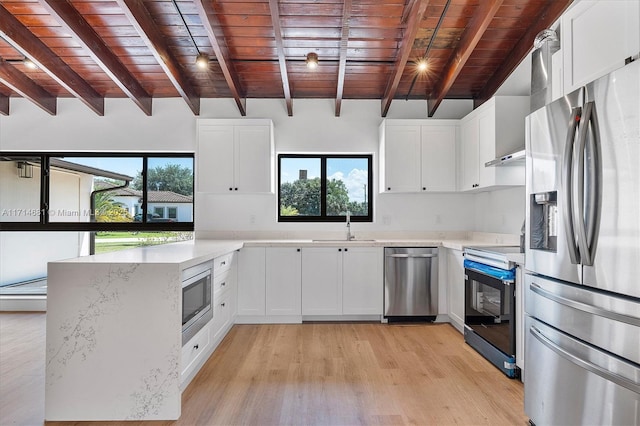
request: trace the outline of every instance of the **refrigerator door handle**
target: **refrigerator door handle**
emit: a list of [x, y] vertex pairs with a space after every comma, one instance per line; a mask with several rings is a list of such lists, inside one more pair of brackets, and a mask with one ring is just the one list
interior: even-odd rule
[[573, 354], [555, 343], [547, 337], [535, 326], [531, 326], [529, 330], [531, 335], [554, 352], [571, 362], [607, 380], [632, 391], [636, 393], [640, 393], [640, 385], [629, 380], [624, 377], [609, 371], [597, 365], [587, 361]]
[[580, 261], [577, 246], [575, 239], [574, 220], [573, 213], [574, 209], [572, 192], [573, 190], [573, 157], [575, 138], [580, 120], [582, 111], [580, 107], [572, 108], [572, 110], [563, 159], [562, 168], [562, 192], [564, 196], [564, 204], [562, 210], [568, 249], [571, 263], [577, 265]]
[[[583, 265], [588, 266], [593, 266], [597, 246], [601, 207], [602, 178], [601, 147], [597, 116], [594, 102], [590, 101], [585, 104], [578, 137], [579, 145], [576, 152], [578, 157], [578, 168], [573, 172], [577, 174], [578, 189], [576, 205], [578, 209], [575, 213], [574, 221], [576, 225], [578, 237], [578, 244]], [[589, 160], [588, 171], [588, 176], [585, 177], [585, 159]], [[589, 147], [587, 144], [587, 137], [590, 129], [592, 136]], [[585, 205], [585, 178], [586, 180], [587, 199]]]
[[611, 310], [607, 310], [595, 305], [576, 300], [573, 300], [545, 289], [535, 283], [531, 283], [529, 286], [532, 291], [545, 298], [556, 302], [571, 308], [596, 315], [613, 320], [640, 327], [640, 317], [636, 316], [631, 316], [634, 314], [627, 315], [624, 313], [619, 313]]

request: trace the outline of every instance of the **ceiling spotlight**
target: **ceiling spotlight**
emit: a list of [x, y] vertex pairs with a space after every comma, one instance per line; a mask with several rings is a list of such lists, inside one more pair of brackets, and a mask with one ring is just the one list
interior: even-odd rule
[[25, 57], [23, 61], [24, 66], [30, 69], [37, 69], [37, 65], [31, 60], [30, 59]]
[[201, 69], [207, 69], [209, 65], [209, 61], [210, 61], [209, 57], [207, 54], [199, 53], [196, 58], [195, 62], [197, 67]]
[[419, 72], [423, 72], [427, 70], [428, 66], [426, 58], [421, 58], [417, 63], [417, 68]]
[[307, 54], [306, 59], [306, 64], [307, 68], [312, 69], [316, 69], [318, 66], [318, 56], [315, 52], [311, 52]]

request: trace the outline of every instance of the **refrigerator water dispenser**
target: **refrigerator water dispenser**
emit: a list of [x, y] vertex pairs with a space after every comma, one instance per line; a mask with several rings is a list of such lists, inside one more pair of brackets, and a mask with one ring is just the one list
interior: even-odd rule
[[536, 193], [531, 195], [530, 205], [531, 219], [531, 229], [530, 248], [555, 252], [557, 251], [557, 221], [558, 217], [557, 198], [557, 191], [549, 191], [551, 192]]

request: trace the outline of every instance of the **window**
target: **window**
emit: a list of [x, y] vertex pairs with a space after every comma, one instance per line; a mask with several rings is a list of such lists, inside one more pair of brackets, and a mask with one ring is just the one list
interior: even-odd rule
[[279, 186], [278, 199], [279, 210], [278, 217], [279, 222], [311, 221], [320, 222], [343, 221], [347, 211], [351, 214], [352, 221], [371, 222], [373, 217], [372, 196], [373, 192], [372, 183], [372, 155], [318, 155], [296, 154], [279, 154], [278, 159], [278, 182]]
[[48, 262], [72, 257], [193, 239], [193, 154], [148, 154], [67, 153], [61, 154], [0, 152], [0, 231], [13, 231], [0, 233], [0, 247], [12, 247], [2, 252], [2, 272], [0, 276], [0, 295], [45, 295], [47, 291], [46, 275]]
[[[36, 153], [0, 153], [0, 230], [27, 231], [193, 231], [194, 160], [192, 154], [164, 154], [66, 153], [62, 154]], [[174, 209], [171, 217], [167, 217], [167, 205]]]

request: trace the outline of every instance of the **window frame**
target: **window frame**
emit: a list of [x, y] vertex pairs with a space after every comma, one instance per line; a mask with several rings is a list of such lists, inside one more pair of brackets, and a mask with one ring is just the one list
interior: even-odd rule
[[[40, 213], [38, 222], [0, 222], [0, 231], [115, 231], [194, 231], [195, 213], [196, 163], [194, 153], [182, 152], [141, 153], [137, 152], [131, 152], [125, 153], [115, 152], [35, 152], [0, 151], [0, 157], [40, 157], [41, 170], [40, 185]], [[142, 222], [51, 222], [48, 213], [48, 207], [50, 203], [50, 159], [59, 157], [73, 158], [78, 157], [140, 158], [142, 162], [142, 187], [143, 199], [141, 211]], [[193, 162], [193, 222], [147, 222], [148, 207], [147, 194], [147, 179], [148, 161], [152, 158], [191, 158]]]
[[[351, 222], [373, 222], [373, 163], [373, 154], [311, 154], [289, 153], [279, 153], [277, 159], [278, 159], [277, 170], [277, 212], [278, 222], [345, 222], [347, 217], [342, 215], [336, 216], [329, 216], [326, 214], [327, 202], [327, 160], [351, 158], [358, 159], [366, 159], [368, 164], [368, 179], [367, 184], [368, 214], [364, 216], [351, 216]], [[320, 159], [320, 173], [321, 187], [320, 204], [320, 216], [282, 216], [280, 207], [281, 205], [281, 182], [282, 160], [292, 158]]]

